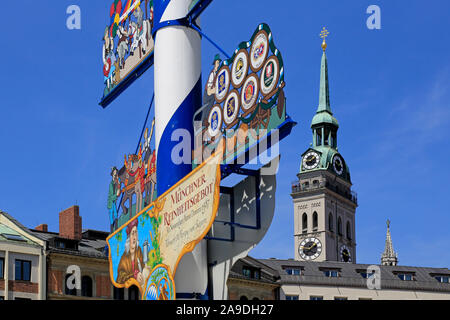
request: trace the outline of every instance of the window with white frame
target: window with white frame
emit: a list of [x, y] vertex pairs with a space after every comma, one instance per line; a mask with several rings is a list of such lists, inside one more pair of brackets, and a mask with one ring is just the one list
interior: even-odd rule
[[285, 270], [287, 274], [292, 275], [301, 275], [302, 273], [302, 269], [300, 268], [290, 267], [286, 267]]
[[325, 277], [339, 277], [339, 270], [333, 269], [324, 269], [320, 270], [322, 271]]
[[414, 273], [400, 272], [395, 274], [397, 275], [397, 276], [400, 280], [405, 281], [412, 281], [416, 280], [414, 278]]
[[450, 276], [448, 275], [435, 275], [434, 277], [438, 282], [443, 283], [450, 283]]

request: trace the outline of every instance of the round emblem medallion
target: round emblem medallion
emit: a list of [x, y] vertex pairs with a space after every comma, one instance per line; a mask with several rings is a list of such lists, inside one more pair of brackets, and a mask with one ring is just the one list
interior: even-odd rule
[[257, 99], [259, 91], [258, 86], [258, 80], [256, 75], [252, 73], [247, 79], [244, 84], [243, 88], [241, 92], [241, 97], [242, 107], [244, 111], [246, 111], [250, 109], [255, 103]]
[[267, 61], [264, 66], [262, 70], [260, 83], [261, 87], [261, 91], [263, 95], [266, 95], [273, 91], [278, 82], [279, 76], [280, 74], [279, 69], [279, 65], [278, 60], [275, 56], [271, 56]]
[[243, 83], [247, 75], [248, 71], [249, 64], [248, 61], [248, 55], [247, 50], [243, 49], [241, 49], [235, 57], [232, 67], [232, 83], [234, 87], [239, 88]]
[[250, 56], [251, 68], [254, 73], [260, 70], [268, 54], [268, 48], [269, 50], [268, 41], [268, 37], [266, 31], [261, 31], [255, 36], [250, 52]]
[[239, 100], [237, 91], [233, 90], [234, 91], [231, 91], [226, 100], [224, 106], [224, 122], [228, 125], [229, 125], [235, 121], [239, 112]]
[[212, 138], [213, 137], [216, 136], [220, 131], [222, 124], [222, 111], [219, 105], [216, 105], [211, 109], [208, 120], [209, 125], [208, 132]]
[[216, 90], [215, 97], [217, 102], [220, 103], [224, 100], [227, 95], [229, 89], [230, 83], [230, 71], [228, 67], [224, 65], [218, 72], [216, 77], [215, 86]]

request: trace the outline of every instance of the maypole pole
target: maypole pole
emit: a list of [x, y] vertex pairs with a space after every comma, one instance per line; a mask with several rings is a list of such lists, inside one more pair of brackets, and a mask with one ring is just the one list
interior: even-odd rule
[[[192, 120], [196, 109], [200, 107], [202, 102], [201, 91], [201, 38], [197, 31], [189, 27], [187, 17], [192, 0], [155, 0], [154, 5], [154, 21], [153, 36], [155, 40], [154, 61], [155, 116], [156, 124], [155, 132], [157, 156], [157, 191], [159, 196], [192, 171], [191, 156], [184, 154], [172, 154], [175, 146], [186, 143], [189, 148], [184, 148], [190, 152], [193, 148], [193, 127]], [[207, 259], [206, 242], [202, 241], [196, 247], [193, 252], [186, 254], [178, 267], [175, 279], [178, 296], [185, 297], [193, 293], [205, 294], [207, 286]], [[188, 160], [180, 163], [183, 158]]]

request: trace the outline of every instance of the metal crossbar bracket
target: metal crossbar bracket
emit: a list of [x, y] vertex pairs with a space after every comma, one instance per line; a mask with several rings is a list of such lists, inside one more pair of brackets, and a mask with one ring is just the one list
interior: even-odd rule
[[232, 166], [228, 165], [226, 169], [233, 173], [241, 175], [251, 176], [255, 177], [255, 187], [256, 209], [256, 218], [255, 225], [248, 225], [240, 224], [235, 222], [235, 213], [234, 200], [235, 200], [233, 188], [227, 187], [220, 187], [221, 194], [228, 194], [230, 197], [230, 221], [216, 220], [215, 219], [214, 223], [221, 223], [225, 225], [230, 226], [230, 234], [229, 238], [225, 238], [211, 237], [208, 236], [204, 239], [211, 240], [224, 241], [231, 242], [235, 241], [235, 228], [239, 228], [255, 230], [261, 230], [261, 216], [260, 193], [260, 182], [261, 184], [260, 171], [256, 170], [242, 168], [238, 166]]

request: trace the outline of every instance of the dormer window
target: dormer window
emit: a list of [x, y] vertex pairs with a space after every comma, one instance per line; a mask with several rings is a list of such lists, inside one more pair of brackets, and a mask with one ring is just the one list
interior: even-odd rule
[[440, 283], [448, 283], [446, 284], [450, 283], [450, 275], [431, 275]]
[[319, 268], [320, 271], [322, 271], [325, 277], [333, 278], [341, 276], [340, 275], [340, 269], [335, 269], [329, 268], [331, 269], [325, 268]]
[[360, 274], [364, 279], [368, 279], [374, 276], [375, 274], [375, 270], [372, 270], [372, 273], [368, 273], [367, 270], [359, 269], [355, 271]]
[[403, 281], [413, 281], [415, 280], [414, 273], [408, 272], [397, 272], [393, 273], [396, 274], [399, 279]]
[[65, 246], [65, 242], [61, 241], [55, 241], [55, 247], [62, 249], [65, 249], [66, 245]]
[[250, 267], [244, 266], [242, 270], [242, 274], [246, 277], [252, 279], [260, 280], [260, 270], [256, 268], [252, 268]]
[[284, 269], [288, 275], [295, 275], [300, 276], [302, 273], [302, 269], [297, 267], [288, 267], [284, 268]]

